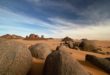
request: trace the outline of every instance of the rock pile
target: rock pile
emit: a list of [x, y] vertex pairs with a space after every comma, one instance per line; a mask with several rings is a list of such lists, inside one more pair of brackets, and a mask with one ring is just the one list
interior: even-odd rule
[[79, 42], [74, 41], [73, 39], [69, 37], [66, 37], [62, 39], [62, 44], [72, 49], [78, 49]]
[[101, 54], [109, 54], [109, 52], [106, 53], [102, 52], [100, 51], [102, 51], [101, 48], [98, 48], [93, 40], [83, 39], [80, 41], [76, 41], [69, 37], [64, 37], [66, 38], [63, 38], [60, 45], [63, 45], [69, 48], [77, 50], [80, 50], [93, 52]]

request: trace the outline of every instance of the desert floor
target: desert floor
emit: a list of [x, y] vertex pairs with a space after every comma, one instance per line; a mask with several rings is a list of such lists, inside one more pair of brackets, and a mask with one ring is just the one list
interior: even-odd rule
[[[89, 52], [76, 50], [67, 48], [69, 53], [70, 52], [71, 52], [74, 59], [75, 58], [76, 59], [81, 63], [85, 70], [86, 70], [90, 73], [92, 74], [90, 75], [110, 75], [110, 74], [108, 74], [99, 68], [86, 61], [85, 60], [85, 55], [87, 54], [96, 55], [96, 56], [105, 58], [106, 57], [110, 57], [110, 55], [105, 55]], [[58, 45], [60, 44], [60, 40], [56, 39], [52, 40], [53, 39], [49, 40], [32, 40], [34, 41], [21, 40], [17, 39], [19, 40], [14, 40], [25, 44], [29, 47], [31, 45], [38, 43], [46, 43], [50, 46], [52, 50], [55, 50]], [[43, 66], [45, 61], [41, 60], [42, 59], [37, 59], [33, 57], [33, 63], [32, 68], [30, 72], [30, 75], [42, 75]], [[106, 52], [107, 51], [109, 51], [110, 53], [110, 41], [97, 41], [95, 40], [97, 46], [102, 48], [102, 50]]]

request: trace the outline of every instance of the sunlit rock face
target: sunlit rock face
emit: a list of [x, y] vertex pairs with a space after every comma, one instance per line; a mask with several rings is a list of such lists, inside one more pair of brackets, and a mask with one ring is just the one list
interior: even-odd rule
[[45, 60], [48, 55], [53, 51], [51, 49], [47, 44], [43, 43], [40, 43], [33, 45], [29, 47], [29, 49], [33, 57], [43, 59]]
[[32, 57], [30, 52], [27, 47], [23, 44], [13, 41], [11, 41], [4, 39], [5, 40], [1, 39], [0, 40], [0, 75], [26, 75], [31, 67], [32, 61]]
[[47, 58], [45, 62], [44, 68], [43, 75], [89, 75], [83, 68], [79, 63], [79, 62], [72, 57], [71, 56], [71, 55], [63, 50], [58, 50], [50, 54]]

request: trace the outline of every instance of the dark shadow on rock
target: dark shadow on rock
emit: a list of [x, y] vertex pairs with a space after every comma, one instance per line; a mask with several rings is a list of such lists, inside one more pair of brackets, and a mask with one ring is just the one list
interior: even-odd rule
[[108, 73], [110, 73], [110, 61], [106, 59], [102, 58], [99, 58], [95, 56], [91, 55], [86, 55], [86, 61], [88, 61], [95, 65], [96, 66], [102, 69]]
[[80, 63], [72, 57], [71, 58], [71, 54], [68, 53], [63, 50], [58, 50], [50, 54], [47, 58], [45, 62], [44, 68], [43, 75], [89, 75], [88, 72], [85, 71]]

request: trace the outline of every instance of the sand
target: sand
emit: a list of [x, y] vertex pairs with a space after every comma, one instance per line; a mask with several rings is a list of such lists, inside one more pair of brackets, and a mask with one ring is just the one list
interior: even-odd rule
[[[85, 60], [85, 55], [88, 54], [94, 55], [100, 57], [105, 58], [106, 57], [110, 57], [110, 55], [104, 55], [90, 52], [82, 51], [75, 50], [73, 49], [69, 49], [68, 47], [68, 52], [72, 53], [72, 57], [78, 60], [84, 68], [86, 70], [90, 73], [92, 74], [90, 75], [110, 75], [110, 74], [108, 74], [101, 69], [97, 67], [86, 61]], [[25, 44], [29, 47], [31, 45], [38, 43], [46, 43], [50, 46], [52, 50], [55, 50], [58, 45], [60, 44], [60, 40], [56, 39], [52, 40], [53, 39], [49, 40], [32, 40], [34, 41], [28, 40], [30, 41], [24, 40], [14, 40]], [[30, 74], [31, 75], [42, 75], [43, 68], [44, 64], [45, 61], [44, 61], [40, 59], [33, 58], [33, 63], [32, 68]], [[99, 41], [95, 40], [97, 46], [103, 48], [101, 49], [105, 52], [109, 51], [110, 53], [110, 47], [109, 49], [110, 45], [110, 41]]]

